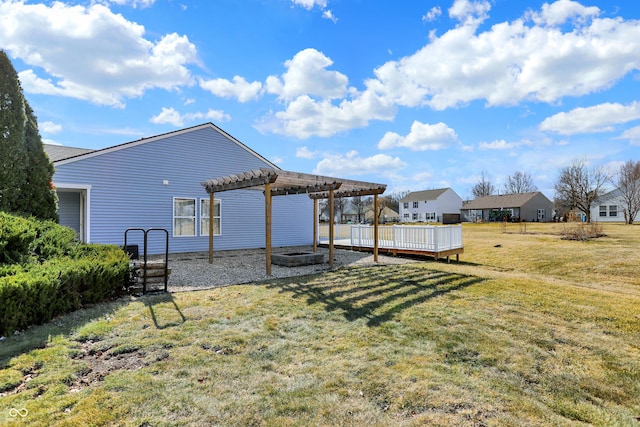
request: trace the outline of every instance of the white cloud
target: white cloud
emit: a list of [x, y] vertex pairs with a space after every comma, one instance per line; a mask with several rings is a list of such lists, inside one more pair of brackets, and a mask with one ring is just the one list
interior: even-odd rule
[[54, 134], [58, 133], [62, 131], [62, 125], [49, 121], [45, 121], [38, 123], [38, 129], [43, 133], [50, 134]]
[[242, 77], [238, 76], [234, 76], [232, 81], [220, 78], [211, 80], [207, 80], [201, 79], [199, 83], [201, 88], [206, 90], [219, 97], [234, 98], [243, 103], [249, 101], [258, 99], [262, 90], [262, 83], [254, 81], [250, 83]]
[[344, 97], [348, 91], [347, 87], [348, 79], [345, 75], [336, 71], [329, 71], [325, 69], [332, 65], [333, 61], [322, 53], [309, 47], [297, 53], [292, 59], [285, 62], [286, 71], [281, 77], [269, 76], [266, 81], [266, 91], [277, 95], [282, 99], [289, 101], [301, 95], [306, 95], [328, 99]]
[[[518, 148], [525, 146], [530, 146], [534, 144], [529, 140], [525, 139], [519, 141], [509, 142], [501, 139], [488, 142], [481, 142], [479, 145], [479, 149], [484, 150], [510, 150]], [[546, 144], [546, 142], [539, 142], [539, 144]]]
[[350, 151], [344, 155], [340, 154], [334, 155], [329, 155], [319, 162], [313, 172], [315, 174], [334, 176], [354, 176], [368, 174], [388, 174], [406, 167], [406, 163], [400, 159], [381, 154], [374, 155], [370, 157], [360, 157], [358, 151]]
[[171, 124], [177, 127], [183, 126], [187, 123], [190, 123], [196, 120], [208, 120], [218, 122], [226, 121], [230, 120], [230, 116], [222, 111], [209, 109], [206, 113], [199, 112], [182, 114], [173, 108], [168, 108], [162, 107], [162, 111], [158, 115], [154, 116], [150, 119], [150, 122], [156, 124]]
[[485, 150], [498, 150], [511, 149], [515, 147], [513, 143], [508, 143], [507, 141], [503, 140], [495, 140], [491, 142], [482, 142], [479, 144], [479, 148]]
[[0, 1], [0, 15], [3, 19], [0, 29], [0, 46], [12, 56], [35, 68], [23, 70], [20, 75], [25, 92], [66, 96], [104, 105], [123, 107], [126, 99], [140, 96], [147, 90], [155, 88], [174, 90], [192, 83], [192, 77], [187, 65], [198, 63], [196, 48], [186, 37], [174, 33], [165, 35], [153, 42], [144, 37], [145, 30], [143, 26], [127, 20], [121, 15], [112, 13], [105, 5], [74, 6], [56, 1], [49, 6], [44, 4], [26, 4], [22, 1]]
[[449, 16], [462, 22], [469, 23], [478, 23], [486, 19], [487, 15], [491, 8], [489, 2], [485, 1], [455, 0], [454, 3], [449, 10]]
[[327, 0], [291, 0], [293, 4], [300, 6], [308, 10], [310, 10], [316, 5], [322, 9], [326, 8], [327, 4]]
[[456, 144], [458, 140], [456, 132], [445, 124], [441, 122], [433, 125], [429, 124], [425, 124], [418, 121], [413, 121], [410, 132], [406, 136], [402, 136], [394, 132], [387, 132], [377, 144], [379, 149], [388, 149], [396, 147], [404, 147], [414, 151], [441, 150]]
[[441, 9], [439, 6], [435, 6], [430, 9], [422, 18], [423, 21], [426, 21], [431, 22], [437, 19], [442, 13]]
[[626, 139], [630, 141], [631, 145], [638, 146], [640, 146], [640, 126], [638, 126], [626, 130], [622, 134], [618, 139]]
[[562, 112], [549, 117], [542, 121], [539, 126], [539, 130], [552, 132], [564, 135], [571, 135], [585, 133], [609, 132], [614, 130], [614, 125], [628, 122], [640, 119], [640, 102], [635, 101], [627, 105], [623, 105], [618, 103], [605, 103], [589, 107], [585, 107], [577, 108], [568, 112]]
[[322, 14], [323, 18], [327, 19], [333, 22], [334, 23], [335, 23], [339, 20], [332, 14], [334, 13], [330, 10], [324, 10]]
[[293, 4], [302, 7], [307, 10], [312, 10], [316, 5], [322, 12], [322, 17], [326, 19], [330, 20], [335, 24], [338, 20], [333, 14], [331, 10], [326, 9], [327, 5], [327, 0], [291, 0]]
[[301, 146], [303, 147], [298, 147], [296, 151], [296, 157], [298, 158], [311, 159], [315, 158], [318, 154], [318, 152], [309, 150], [307, 146]]
[[629, 72], [640, 69], [640, 21], [600, 18], [598, 8], [584, 8], [575, 3], [564, 1], [554, 3], [541, 13], [531, 12], [521, 19], [496, 24], [486, 31], [478, 32], [479, 26], [489, 10], [489, 4], [485, 2], [456, 1], [449, 12], [451, 16], [465, 22], [437, 37], [432, 33], [430, 42], [414, 54], [395, 61], [387, 62], [375, 70], [376, 82], [369, 82], [369, 87], [396, 104], [413, 107], [425, 104], [439, 110], [464, 105], [473, 101], [485, 99], [488, 106], [513, 105], [530, 100], [552, 103], [566, 96], [579, 96], [608, 88]]
[[373, 70], [374, 76], [364, 82], [363, 91], [350, 86], [346, 75], [328, 68], [334, 65], [331, 59], [315, 49], [305, 49], [284, 64], [288, 70], [280, 76], [268, 76], [265, 85], [267, 93], [278, 95], [285, 109], [271, 113], [258, 127], [262, 130], [302, 138], [313, 136], [327, 137], [357, 127], [365, 126], [372, 120], [392, 120], [399, 106], [412, 107], [428, 106], [436, 110], [461, 107], [477, 100], [484, 100], [487, 106], [511, 106], [530, 101], [556, 103], [569, 96], [582, 96], [609, 88], [626, 75], [640, 69], [640, 21], [617, 18], [601, 18], [599, 9], [567, 0], [561, 0], [545, 5], [537, 11], [528, 11], [520, 18], [510, 22], [499, 22], [487, 28], [479, 26], [487, 19], [491, 7], [488, 1], [456, 0], [449, 10], [450, 17], [459, 21], [458, 25], [438, 37], [432, 32], [428, 43], [412, 55], [388, 62]]
[[596, 17], [600, 14], [600, 9], [594, 6], [590, 7], [586, 7], [577, 2], [570, 0], [559, 0], [551, 4], [544, 3], [540, 13], [531, 12], [530, 17], [537, 25], [547, 25], [551, 26], [560, 25], [572, 19], [583, 24], [587, 18]]
[[340, 132], [347, 131], [354, 128], [366, 126], [370, 120], [391, 120], [395, 114], [395, 108], [391, 105], [385, 104], [383, 100], [374, 94], [366, 92], [351, 100], [345, 99], [336, 106], [329, 100], [323, 100], [317, 101], [305, 95], [299, 97], [287, 105], [286, 110], [277, 112], [273, 116], [266, 118], [262, 123], [255, 125], [259, 130], [305, 139], [313, 136], [328, 137]]
[[121, 6], [126, 5], [130, 6], [135, 8], [139, 6], [139, 7], [143, 8], [152, 6], [155, 2], [157, 0], [107, 0], [111, 3], [116, 4]]

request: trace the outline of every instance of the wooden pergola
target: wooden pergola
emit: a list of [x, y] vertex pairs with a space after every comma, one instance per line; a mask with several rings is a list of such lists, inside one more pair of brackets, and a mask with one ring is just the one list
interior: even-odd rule
[[[374, 212], [378, 212], [378, 195], [385, 191], [387, 185], [331, 177], [266, 168], [261, 168], [241, 173], [207, 180], [201, 183], [210, 196], [209, 247], [209, 263], [213, 263], [213, 242], [214, 194], [221, 192], [242, 189], [251, 189], [263, 191], [265, 198], [265, 229], [266, 271], [267, 275], [271, 275], [271, 259], [272, 245], [271, 241], [272, 207], [272, 197], [299, 194], [308, 194], [310, 198], [314, 200], [314, 213], [313, 251], [317, 251], [318, 231], [318, 199], [328, 199], [330, 216], [329, 247], [329, 263], [333, 268], [334, 256], [334, 197], [374, 196]], [[378, 262], [378, 217], [374, 214], [374, 261]]]

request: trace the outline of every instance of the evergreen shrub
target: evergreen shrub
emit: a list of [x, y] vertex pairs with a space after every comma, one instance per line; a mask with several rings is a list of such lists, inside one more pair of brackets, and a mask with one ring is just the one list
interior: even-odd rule
[[129, 271], [129, 259], [125, 252], [115, 245], [82, 244], [76, 241], [74, 231], [51, 222], [22, 218], [0, 213], [0, 308], [0, 336], [32, 325], [46, 322], [57, 316], [80, 308], [85, 304], [100, 302], [118, 295], [124, 291]]

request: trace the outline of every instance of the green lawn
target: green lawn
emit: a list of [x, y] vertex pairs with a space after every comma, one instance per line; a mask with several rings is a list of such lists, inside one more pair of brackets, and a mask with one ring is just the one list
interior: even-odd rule
[[108, 425], [153, 426], [176, 425], [352, 426], [437, 425], [444, 426], [639, 425], [640, 403], [640, 226], [605, 225], [606, 237], [586, 242], [560, 240], [561, 224], [530, 224], [526, 229], [514, 224], [465, 224], [464, 231], [465, 252], [458, 263], [423, 261], [406, 265], [368, 266], [336, 270], [322, 275], [186, 293], [128, 298], [83, 310], [0, 342], [0, 425]]

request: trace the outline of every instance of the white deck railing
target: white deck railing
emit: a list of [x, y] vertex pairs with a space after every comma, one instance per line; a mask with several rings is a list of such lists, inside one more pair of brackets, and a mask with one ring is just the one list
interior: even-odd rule
[[[463, 248], [462, 237], [462, 225], [432, 226], [394, 225], [378, 227], [378, 247], [383, 248], [396, 249], [419, 250], [431, 252], [441, 252], [453, 249]], [[374, 247], [374, 227], [369, 225], [334, 224], [334, 244], [345, 244], [358, 247]], [[329, 228], [320, 226], [320, 243], [329, 242], [328, 234]]]

